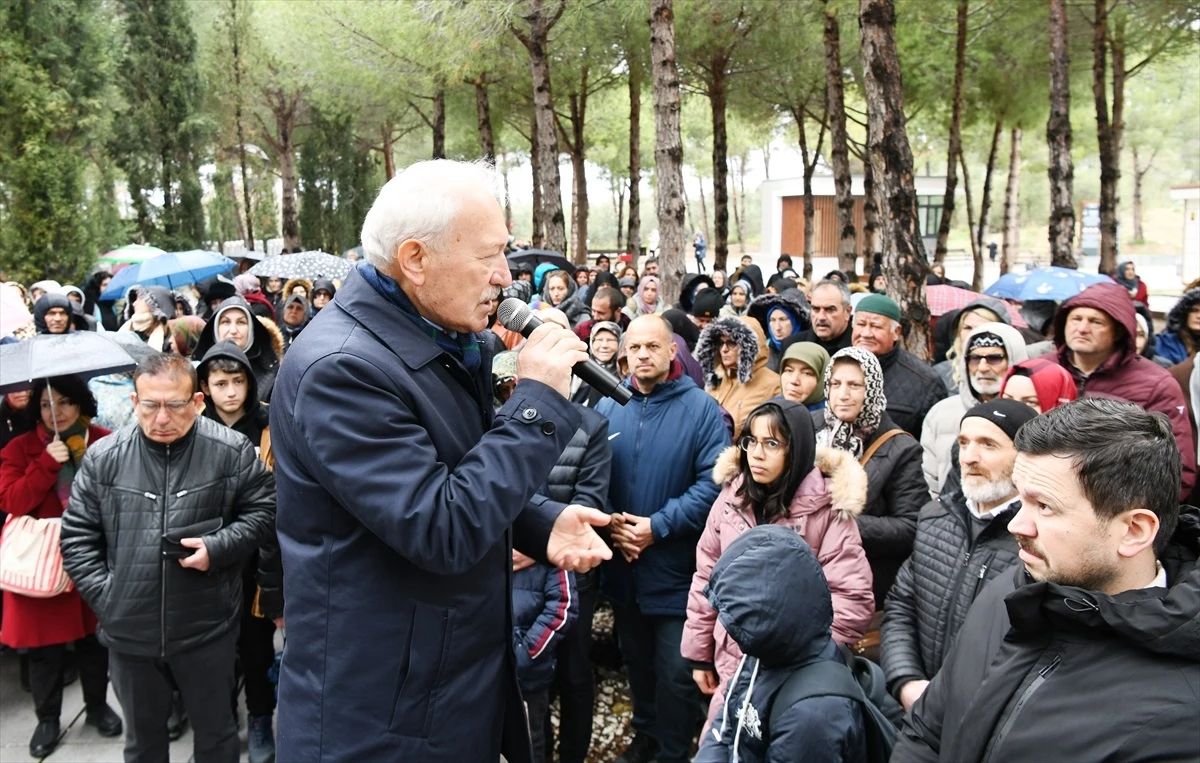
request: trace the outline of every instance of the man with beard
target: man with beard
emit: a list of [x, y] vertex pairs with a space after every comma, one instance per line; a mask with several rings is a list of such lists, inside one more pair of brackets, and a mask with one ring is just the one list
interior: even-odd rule
[[922, 426], [921, 441], [923, 448], [923, 471], [932, 495], [936, 497], [941, 492], [948, 475], [954, 468], [953, 448], [964, 413], [979, 403], [989, 401], [999, 396], [1003, 381], [1009, 368], [1027, 359], [1027, 349], [1025, 341], [1016, 329], [1001, 323], [985, 323], [972, 331], [964, 341], [962, 353], [951, 362], [957, 364], [952, 374], [958, 383], [958, 394], [940, 401], [928, 413]]
[[891, 761], [1119, 760], [1128, 763], [1200, 758], [1200, 627], [1200, 569], [1196, 566], [1200, 511], [1177, 504], [1182, 461], [1167, 417], [1112, 399], [1085, 398], [1054, 409], [1026, 423], [1017, 436], [1013, 478], [1022, 505], [1007, 528], [1016, 537], [1022, 564], [998, 576], [980, 592], [941, 668], [910, 711], [893, 752]]
[[961, 420], [958, 436], [961, 467], [961, 487], [954, 483], [921, 510], [913, 552], [901, 568], [887, 598], [881, 636], [881, 655], [889, 690], [908, 710], [938, 671], [946, 653], [984, 581], [1000, 574], [1018, 564], [1017, 545], [1006, 527], [1021, 505], [1011, 477], [1016, 454], [1013, 441], [1019, 428], [1037, 415], [1029, 406], [1010, 400], [994, 400], [973, 407]]

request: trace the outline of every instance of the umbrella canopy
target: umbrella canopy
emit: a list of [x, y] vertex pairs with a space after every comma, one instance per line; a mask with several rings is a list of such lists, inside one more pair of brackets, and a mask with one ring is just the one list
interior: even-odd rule
[[230, 271], [235, 265], [234, 261], [214, 252], [203, 250], [188, 251], [167, 253], [149, 260], [124, 268], [112, 278], [106, 291], [100, 296], [100, 300], [114, 300], [124, 296], [128, 288], [136, 285], [145, 286], [159, 285], [172, 289]]
[[[927, 304], [932, 315], [936, 317], [943, 315], [953, 310], [961, 309], [984, 296], [970, 290], [947, 285], [935, 285], [926, 287]], [[1017, 328], [1028, 328], [1027, 324], [1017, 308], [1013, 305], [1005, 302], [1013, 326]]]
[[1044, 300], [1063, 301], [1079, 293], [1089, 286], [1099, 283], [1111, 282], [1108, 276], [1088, 273], [1066, 268], [1052, 266], [1028, 271], [1019, 274], [1011, 273], [1005, 275], [985, 290], [984, 294], [988, 296], [1024, 301], [1029, 300]]
[[551, 263], [573, 275], [576, 268], [561, 252], [539, 249], [527, 249], [518, 251], [508, 255], [510, 269], [515, 270], [522, 264], [527, 264], [535, 268], [542, 263]]
[[37, 335], [21, 342], [0, 346], [0, 394], [31, 388], [35, 379], [67, 375], [77, 375], [85, 378], [130, 370], [136, 367], [135, 359], [118, 343], [101, 333], [84, 331], [66, 334], [50, 335]]
[[33, 318], [26, 306], [19, 290], [11, 286], [0, 286], [0, 336], [6, 336], [12, 334], [17, 330], [31, 322]]
[[127, 263], [138, 263], [166, 254], [164, 250], [152, 246], [136, 244], [130, 244], [108, 252], [99, 258], [99, 262], [112, 264]]
[[302, 278], [313, 280], [318, 278], [345, 279], [355, 264], [351, 261], [319, 251], [311, 251], [292, 254], [282, 254], [269, 257], [250, 268], [247, 272], [258, 277], [289, 279]]

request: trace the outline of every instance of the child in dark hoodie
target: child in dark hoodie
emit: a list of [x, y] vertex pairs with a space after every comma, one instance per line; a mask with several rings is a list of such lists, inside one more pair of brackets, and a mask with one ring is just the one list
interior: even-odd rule
[[[722, 625], [745, 655], [734, 678], [730, 680], [718, 719], [703, 739], [694, 763], [749, 763], [802, 760], [808, 763], [854, 763], [867, 759], [866, 730], [860, 707], [853, 700], [836, 696], [822, 696], [799, 700], [789, 708], [772, 708], [775, 697], [795, 670], [814, 661], [842, 661], [831, 635], [833, 613], [830, 593], [820, 564], [806, 542], [792, 529], [774, 524], [751, 529], [730, 544], [711, 572], [706, 594]], [[768, 719], [775, 718], [774, 727], [769, 727]]]
[[[259, 554], [250, 558], [243, 569], [243, 609], [237, 652], [245, 680], [250, 760], [254, 763], [266, 763], [274, 759], [274, 737], [272, 721], [276, 703], [275, 691], [268, 674], [275, 657], [274, 632], [283, 615], [281, 588], [278, 583], [282, 575], [277, 544], [273, 539], [261, 548]], [[256, 379], [247, 356], [234, 341], [222, 340], [213, 345], [204, 355], [197, 372], [205, 399], [204, 415], [245, 435], [264, 456], [264, 450], [269, 452], [269, 420], [267, 406], [259, 402]], [[269, 457], [263, 457], [271, 467]], [[236, 695], [233, 700], [236, 711]]]

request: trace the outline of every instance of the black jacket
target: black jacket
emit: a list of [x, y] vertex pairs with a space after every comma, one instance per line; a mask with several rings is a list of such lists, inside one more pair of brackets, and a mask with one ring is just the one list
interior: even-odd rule
[[[204, 417], [197, 417], [187, 435], [167, 446], [150, 441], [136, 425], [124, 428], [90, 446], [73, 483], [70, 502], [62, 520], [63, 566], [99, 619], [98, 637], [103, 644], [120, 653], [145, 656], [173, 655], [201, 646], [237, 627], [242, 611], [241, 569], [243, 563], [273, 531], [275, 507], [274, 480], [245, 437]], [[220, 517], [222, 528], [204, 537], [211, 562], [207, 573], [181, 567], [176, 560], [161, 557], [163, 533]]]
[[[16, 437], [33, 430], [36, 426], [36, 420], [31, 414], [30, 407], [18, 411], [11, 409], [5, 396], [0, 396], [0, 450]], [[29, 405], [34, 404], [31, 398]]]
[[884, 376], [884, 389], [887, 400], [887, 412], [898, 426], [911, 434], [920, 442], [923, 423], [930, 409], [948, 394], [941, 377], [927, 364], [897, 345], [890, 351], [878, 357]]
[[1018, 546], [1006, 527], [1021, 505], [1017, 502], [990, 520], [978, 520], [968, 510], [961, 490], [943, 493], [941, 497], [930, 502], [921, 510], [912, 554], [901, 567], [887, 599], [881, 637], [881, 655], [889, 692], [895, 695], [902, 684], [912, 680], [930, 680], [938, 671], [976, 596], [988, 582], [1019, 564]]
[[852, 325], [847, 325], [844, 332], [829, 342], [820, 339], [811, 328], [805, 330], [785, 339], [781, 344], [781, 355], [786, 353], [787, 349], [794, 344], [800, 342], [809, 342], [816, 343], [828, 352], [831, 356], [840, 350], [851, 346], [853, 329]]
[[[857, 519], [863, 547], [872, 570], [876, 610], [881, 609], [901, 565], [912, 551], [919, 512], [929, 496], [922, 469], [923, 449], [915, 439], [905, 434], [899, 434], [884, 442], [864, 466], [868, 480], [867, 505]], [[898, 426], [885, 412], [876, 431], [864, 445], [864, 455], [881, 435]], [[824, 428], [824, 410], [813, 412], [814, 429]]]
[[1054, 584], [1033, 582], [1022, 566], [992, 581], [980, 594], [942, 668], [907, 717], [891, 761], [1071, 761], [1193, 761], [1200, 757], [1200, 571], [1195, 564], [1200, 542], [1200, 513], [1188, 506], [1161, 562], [1167, 572], [1169, 588], [1131, 590], [1114, 596]]
[[581, 406], [575, 406], [581, 417], [581, 423], [552, 469], [541, 492], [552, 500], [567, 504], [576, 504], [606, 510], [611, 469], [612, 455], [608, 440], [609, 420], [592, 409]]

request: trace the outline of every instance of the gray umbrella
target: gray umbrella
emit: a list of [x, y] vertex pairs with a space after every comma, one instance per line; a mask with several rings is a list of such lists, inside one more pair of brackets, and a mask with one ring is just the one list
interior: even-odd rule
[[302, 278], [313, 280], [320, 278], [345, 279], [355, 264], [351, 261], [319, 251], [311, 251], [292, 254], [283, 254], [269, 257], [250, 268], [247, 272], [258, 277], [289, 279]]
[[100, 333], [85, 331], [58, 335], [42, 334], [17, 343], [0, 346], [0, 394], [31, 388], [35, 379], [71, 375], [87, 378], [130, 370], [136, 367], [136, 361], [121, 345]]

